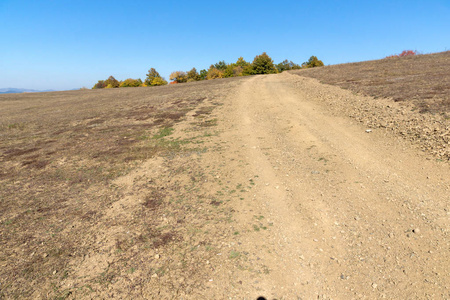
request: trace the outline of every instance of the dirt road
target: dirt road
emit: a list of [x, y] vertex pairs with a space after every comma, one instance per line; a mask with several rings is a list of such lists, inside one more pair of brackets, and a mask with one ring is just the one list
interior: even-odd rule
[[[448, 120], [404, 109], [392, 101], [359, 96], [338, 87], [320, 84], [315, 79], [283, 74], [213, 80], [165, 87], [94, 90], [3, 96], [0, 155], [0, 299], [258, 299], [450, 299], [449, 203], [450, 197], [450, 168], [446, 160]], [[425, 139], [426, 132], [433, 133], [434, 139]], [[415, 122], [406, 122], [414, 114]], [[403, 131], [409, 139], [399, 137]]]
[[[350, 92], [323, 85], [314, 80], [283, 73], [278, 75], [254, 76], [243, 82], [218, 111], [219, 127], [223, 133], [220, 138], [225, 150], [222, 154], [223, 166], [220, 171], [233, 182], [248, 182], [252, 187], [247, 199], [231, 204], [235, 211], [236, 223], [232, 226], [241, 233], [235, 236], [232, 247], [242, 260], [231, 272], [232, 288], [226, 288], [223, 296], [253, 299], [263, 295], [267, 299], [448, 299], [450, 282], [449, 228], [450, 172], [447, 164], [429, 159], [409, 144], [382, 130], [369, 131], [354, 120], [340, 114], [329, 104], [337, 97], [354, 98], [355, 103], [362, 99]], [[217, 292], [224, 289], [220, 281], [210, 289]]]

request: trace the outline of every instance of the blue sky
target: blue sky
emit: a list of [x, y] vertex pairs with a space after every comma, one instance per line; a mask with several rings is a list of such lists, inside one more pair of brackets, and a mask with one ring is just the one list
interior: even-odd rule
[[333, 64], [377, 59], [409, 49], [427, 53], [450, 50], [450, 0], [432, 1], [283, 1], [126, 1], [42, 0], [36, 1], [0, 0], [0, 88], [7, 87], [59, 90], [93, 86], [99, 79], [106, 79], [110, 74], [119, 80], [130, 78], [144, 78], [149, 68], [153, 67], [167, 79], [172, 71], [181, 70], [186, 71], [194, 67], [199, 70], [219, 61], [235, 62], [240, 55], [251, 62], [256, 55], [267, 52], [277, 64], [286, 58], [300, 64], [314, 54], [326, 64]]

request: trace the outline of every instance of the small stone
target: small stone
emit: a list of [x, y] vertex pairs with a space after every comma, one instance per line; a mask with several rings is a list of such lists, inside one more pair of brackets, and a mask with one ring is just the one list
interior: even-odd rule
[[419, 234], [420, 233], [420, 229], [418, 228], [416, 228], [411, 231], [414, 233]]
[[155, 256], [155, 259], [159, 259], [160, 257], [159, 253], [158, 255], [157, 253]]
[[54, 276], [57, 272], [55, 269], [53, 272], [53, 274]]
[[376, 283], [372, 283], [372, 288], [375, 289], [377, 288], [377, 284]]
[[373, 132], [372, 131], [371, 129], [368, 129], [364, 132], [369, 133]]
[[158, 276], [156, 273], [151, 276], [153, 278], [157, 278]]
[[298, 257], [302, 260], [304, 260], [305, 259], [303, 255], [301, 255]]
[[49, 254], [45, 253], [43, 254], [43, 258], [45, 258], [49, 256], [47, 255]]

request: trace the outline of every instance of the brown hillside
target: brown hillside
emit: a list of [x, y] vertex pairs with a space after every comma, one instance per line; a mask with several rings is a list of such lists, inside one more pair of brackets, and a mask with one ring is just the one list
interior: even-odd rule
[[448, 117], [450, 113], [450, 51], [440, 53], [399, 58], [390, 58], [378, 60], [328, 66], [320, 68], [290, 71], [294, 74], [315, 78], [324, 83], [334, 85], [370, 96], [391, 98], [397, 102], [412, 102], [422, 112], [428, 112], [442, 114]]

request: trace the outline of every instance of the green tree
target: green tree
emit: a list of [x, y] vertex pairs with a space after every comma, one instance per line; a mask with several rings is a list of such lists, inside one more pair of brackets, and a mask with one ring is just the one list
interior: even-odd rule
[[303, 63], [302, 66], [302, 67], [307, 68], [319, 67], [324, 66], [324, 63], [315, 56], [311, 56], [308, 61]]
[[233, 64], [229, 64], [225, 70], [223, 70], [223, 78], [233, 77], [235, 76], [233, 71], [234, 67]]
[[250, 64], [248, 65], [243, 68], [242, 75], [243, 76], [255, 75], [256, 74], [252, 64]]
[[224, 71], [227, 67], [228, 66], [226, 62], [224, 61], [219, 61], [218, 63], [214, 64], [214, 66], [217, 70], [222, 71]]
[[262, 54], [255, 57], [253, 62], [252, 64], [252, 68], [254, 72], [254, 74], [272, 74], [277, 73], [277, 69], [276, 69], [272, 59], [265, 53], [267, 52], [263, 52]]
[[111, 76], [104, 82], [106, 86], [106, 88], [118, 88], [120, 86], [120, 82], [117, 80], [112, 76]]
[[251, 65], [249, 62], [245, 61], [243, 57], [239, 57], [235, 64], [237, 66], [243, 67], [241, 68], [243, 69], [248, 66]]
[[197, 81], [200, 80], [200, 76], [197, 71], [195, 67], [193, 68], [189, 71], [187, 73], [187, 82]]
[[[153, 84], [153, 82], [157, 83], [156, 82], [161, 83], [165, 81], [160, 75], [154, 68], [151, 68], [146, 76], [146, 78], [144, 82], [146, 86], [163, 85], [161, 84]], [[155, 81], [155, 79], [159, 79], [157, 80]], [[163, 80], [160, 80], [161, 79]], [[167, 82], [166, 83], [167, 85]]]
[[277, 70], [281, 73], [282, 72], [286, 70], [301, 69], [301, 66], [292, 62], [293, 61], [288, 61], [287, 59], [282, 62], [276, 65]]
[[199, 76], [200, 80], [206, 80], [206, 79], [208, 72], [208, 71], [204, 69], [203, 68], [200, 72]]

